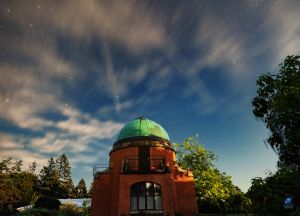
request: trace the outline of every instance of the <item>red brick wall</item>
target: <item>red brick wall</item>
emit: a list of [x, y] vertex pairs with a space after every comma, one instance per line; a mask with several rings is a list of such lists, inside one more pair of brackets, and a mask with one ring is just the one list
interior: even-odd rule
[[119, 209], [119, 215], [123, 213], [128, 213], [130, 209], [130, 186], [138, 182], [153, 182], [159, 184], [161, 187], [162, 204], [163, 210], [165, 214], [174, 215], [174, 205], [173, 198], [172, 187], [170, 187], [172, 184], [171, 174], [145, 174], [141, 175], [137, 174], [129, 174], [125, 175], [121, 175], [120, 181], [119, 192], [120, 197], [119, 204], [120, 202]]
[[198, 208], [197, 203], [193, 177], [184, 176], [179, 178], [175, 179], [175, 193], [176, 213], [178, 213], [185, 216], [193, 216], [198, 212]]
[[111, 153], [110, 158], [111, 173], [112, 179], [112, 194], [113, 194], [111, 202], [112, 202], [111, 209], [111, 216], [120, 215], [118, 214], [119, 204], [119, 197], [120, 191], [119, 193], [120, 178], [120, 174], [122, 162], [122, 159], [128, 156], [131, 156], [138, 155], [138, 148], [136, 147], [130, 147], [128, 148], [120, 149]]
[[160, 147], [150, 147], [150, 156], [157, 155], [164, 155], [166, 159], [166, 163], [170, 164], [170, 169], [171, 173], [156, 174], [120, 174], [121, 169], [122, 159], [125, 157], [138, 155], [138, 147], [129, 147], [127, 148], [117, 150], [111, 153], [110, 158], [110, 173], [101, 173], [99, 178], [94, 179], [94, 185], [92, 204], [92, 216], [112, 216], [129, 215], [130, 209], [130, 186], [138, 182], [154, 182], [160, 185], [162, 190], [162, 205], [165, 216], [167, 214], [174, 216], [176, 209], [176, 212], [186, 216], [194, 215], [197, 211], [197, 205], [193, 177], [189, 176], [185, 173], [178, 173], [176, 168], [174, 170], [175, 156], [174, 151]]
[[92, 205], [92, 215], [95, 216], [99, 216], [110, 215], [109, 209], [110, 210], [111, 208], [110, 203], [111, 205], [111, 177], [109, 173], [103, 173], [99, 178], [95, 179], [94, 178], [93, 186]]
[[150, 154], [151, 156], [155, 155], [159, 156], [163, 155], [165, 157], [166, 163], [169, 163], [170, 167], [173, 167], [174, 165], [175, 160], [176, 160], [175, 156], [175, 152], [169, 149], [166, 149], [162, 147], [151, 147], [150, 150]]

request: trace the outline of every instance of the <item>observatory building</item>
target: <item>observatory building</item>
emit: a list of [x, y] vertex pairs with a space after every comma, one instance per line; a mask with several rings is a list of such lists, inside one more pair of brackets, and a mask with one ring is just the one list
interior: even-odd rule
[[143, 117], [140, 117], [126, 124], [121, 130], [111, 150], [109, 164], [105, 166], [101, 165], [95, 165], [93, 170], [94, 174], [92, 201], [92, 216], [173, 216], [177, 215], [190, 216], [195, 215], [198, 211], [194, 182], [192, 172], [181, 169], [176, 162], [176, 156], [167, 133], [164, 128], [155, 122]]

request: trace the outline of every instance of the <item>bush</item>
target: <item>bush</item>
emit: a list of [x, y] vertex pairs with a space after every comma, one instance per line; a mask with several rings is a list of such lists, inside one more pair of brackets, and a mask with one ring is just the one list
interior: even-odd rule
[[222, 208], [218, 202], [214, 202], [210, 200], [203, 200], [199, 202], [199, 208], [200, 212], [207, 213], [222, 213]]
[[52, 197], [42, 196], [40, 197], [39, 197], [35, 203], [35, 208], [44, 208], [52, 210], [59, 210], [61, 202], [57, 199]]
[[58, 210], [53, 210], [42, 208], [37, 208], [29, 209], [23, 212], [16, 214], [16, 216], [82, 216], [91, 215], [89, 214], [85, 214], [85, 212], [73, 205], [63, 205], [58, 212]]
[[18, 216], [57, 216], [59, 215], [57, 210], [52, 210], [41, 208], [32, 208], [34, 209], [29, 209], [23, 212], [21, 212], [15, 215]]
[[69, 204], [65, 204], [61, 206], [60, 211], [60, 216], [80, 216], [82, 215], [81, 210], [77, 207], [76, 206], [76, 205]]

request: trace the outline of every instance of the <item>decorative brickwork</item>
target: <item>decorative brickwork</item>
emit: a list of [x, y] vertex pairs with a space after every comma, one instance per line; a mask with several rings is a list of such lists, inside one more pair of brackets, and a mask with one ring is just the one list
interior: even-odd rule
[[[192, 173], [181, 169], [176, 162], [175, 153], [171, 146], [169, 141], [158, 137], [136, 136], [136, 140], [134, 137], [119, 140], [115, 143], [110, 155], [110, 159], [108, 168], [100, 171], [94, 170], [94, 175], [92, 205], [92, 216], [115, 216], [146, 215], [175, 216], [175, 214], [186, 216], [190, 216], [195, 215], [198, 211], [196, 196], [194, 186], [194, 181]], [[126, 129], [123, 128], [123, 134]]]

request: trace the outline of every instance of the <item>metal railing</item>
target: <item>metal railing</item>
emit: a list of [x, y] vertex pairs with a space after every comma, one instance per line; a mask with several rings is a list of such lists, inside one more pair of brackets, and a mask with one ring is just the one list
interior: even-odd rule
[[94, 177], [99, 173], [105, 173], [109, 172], [109, 165], [107, 164], [94, 164], [93, 167], [93, 173]]
[[[151, 156], [150, 158], [146, 159], [140, 159], [136, 156], [129, 156], [122, 159], [121, 169], [121, 173], [162, 173], [169, 172], [167, 166], [166, 168], [165, 157], [163, 156]], [[108, 164], [94, 164], [93, 167], [93, 173], [94, 177], [98, 177], [100, 173], [107, 173], [111, 170]], [[143, 160], [142, 162], [140, 161]]]
[[142, 162], [137, 158], [139, 157], [132, 156], [130, 157], [125, 157], [122, 161], [121, 172], [124, 173], [146, 173], [161, 172], [159, 173], [165, 172], [165, 160], [164, 156], [151, 156], [150, 158], [146, 159], [144, 159], [144, 163], [140, 163]]

